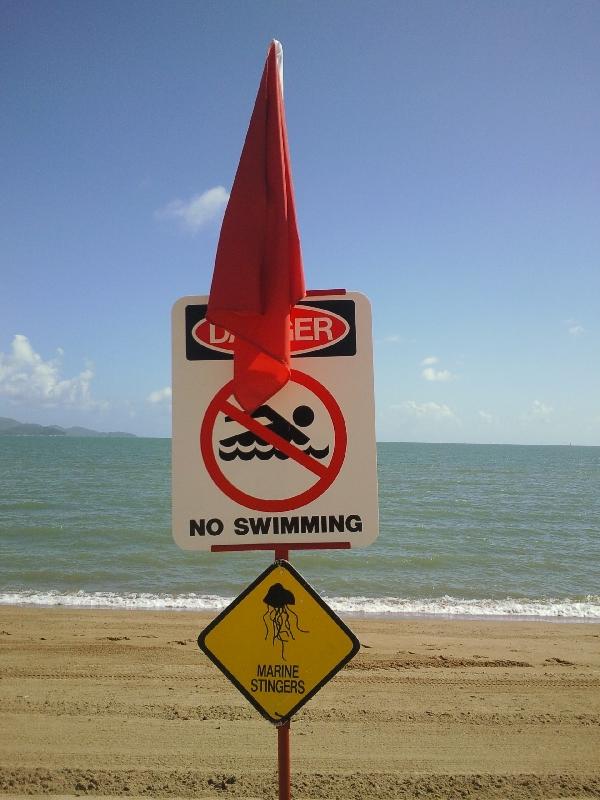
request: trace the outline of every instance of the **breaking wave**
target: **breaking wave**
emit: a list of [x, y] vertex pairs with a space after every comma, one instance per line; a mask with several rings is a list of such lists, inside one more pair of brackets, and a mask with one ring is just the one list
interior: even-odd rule
[[[589, 595], [582, 598], [559, 598], [537, 599], [514, 598], [496, 599], [469, 599], [446, 596], [438, 598], [358, 597], [323, 597], [336, 613], [357, 616], [399, 617], [403, 616], [426, 617], [486, 618], [567, 620], [600, 622], [600, 595]], [[220, 595], [190, 593], [177, 595], [148, 593], [76, 592], [23, 590], [0, 592], [0, 605], [52, 606], [144, 610], [180, 610], [217, 612], [229, 605], [234, 598]]]

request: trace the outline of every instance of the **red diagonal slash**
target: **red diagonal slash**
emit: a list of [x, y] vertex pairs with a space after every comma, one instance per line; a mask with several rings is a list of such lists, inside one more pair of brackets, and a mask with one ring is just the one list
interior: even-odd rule
[[221, 410], [241, 425], [269, 444], [321, 478], [326, 476], [329, 468], [315, 460], [270, 429], [258, 422], [248, 414], [226, 400], [221, 406]]

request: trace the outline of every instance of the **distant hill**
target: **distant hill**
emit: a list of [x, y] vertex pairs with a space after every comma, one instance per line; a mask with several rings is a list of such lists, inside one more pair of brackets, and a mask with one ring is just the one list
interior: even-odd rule
[[56, 436], [79, 437], [122, 437], [135, 438], [134, 434], [123, 432], [100, 432], [95, 430], [77, 426], [66, 428], [59, 426], [45, 426], [34, 423], [23, 423], [10, 418], [0, 417], [0, 436]]

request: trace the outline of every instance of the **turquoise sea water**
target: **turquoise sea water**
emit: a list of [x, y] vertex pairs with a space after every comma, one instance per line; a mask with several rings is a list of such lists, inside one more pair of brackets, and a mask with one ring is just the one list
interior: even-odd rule
[[[600, 620], [600, 448], [386, 443], [378, 445], [381, 530], [377, 542], [364, 550], [291, 554], [294, 565], [337, 610], [349, 613], [395, 613], [538, 616]], [[221, 608], [270, 563], [271, 555], [190, 553], [178, 549], [170, 534], [170, 440], [39, 437], [1, 437], [0, 442], [0, 602], [153, 608]]]

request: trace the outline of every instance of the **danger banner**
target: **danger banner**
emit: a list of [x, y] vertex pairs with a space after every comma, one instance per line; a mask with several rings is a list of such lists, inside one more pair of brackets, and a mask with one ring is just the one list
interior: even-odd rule
[[[303, 356], [324, 357], [355, 356], [356, 350], [355, 303], [351, 300], [339, 299], [337, 300], [318, 300], [302, 301], [292, 309], [290, 325], [291, 358]], [[185, 311], [186, 337], [186, 357], [190, 360], [225, 360], [233, 358], [233, 348], [234, 336], [223, 328], [206, 321], [206, 304], [187, 306]]]
[[296, 306], [291, 321], [293, 363], [288, 384], [249, 414], [235, 399], [232, 370], [230, 333], [206, 321], [206, 297], [184, 297], [175, 304], [173, 315], [173, 536], [182, 549], [252, 548], [286, 541], [295, 545], [362, 547], [377, 538], [378, 520], [370, 305], [365, 296], [348, 292], [342, 298], [329, 295], [309, 298]]

